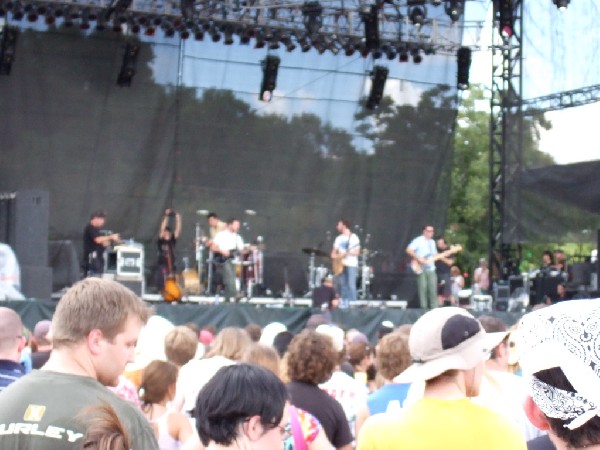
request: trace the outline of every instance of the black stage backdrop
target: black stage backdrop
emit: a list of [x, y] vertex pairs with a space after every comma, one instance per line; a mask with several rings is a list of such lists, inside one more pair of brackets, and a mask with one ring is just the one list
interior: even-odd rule
[[196, 222], [207, 232], [206, 220], [197, 210], [215, 211], [224, 219], [234, 215], [242, 219], [244, 240], [264, 239], [266, 257], [278, 262], [271, 265], [272, 290], [281, 289], [285, 267], [296, 295], [305, 289], [308, 258], [300, 249], [314, 246], [329, 252], [339, 217], [350, 219], [363, 241], [369, 236], [370, 262], [376, 273], [404, 271], [404, 248], [426, 222], [441, 228], [445, 225], [454, 124], [456, 115], [455, 64], [454, 55], [426, 55], [421, 64], [391, 62], [383, 106], [374, 113], [364, 111], [361, 100], [371, 86], [367, 72], [372, 63], [360, 57], [320, 56], [315, 52], [282, 54], [275, 99], [269, 105], [258, 101], [263, 53], [253, 49], [203, 42], [154, 40], [142, 43], [135, 76], [130, 88], [115, 85], [121, 64], [125, 37], [106, 32], [82, 36], [78, 31], [54, 29], [44, 32], [24, 29], [19, 36], [16, 59], [10, 76], [0, 78], [0, 192], [37, 189], [50, 192], [49, 240], [73, 240], [80, 258], [82, 230], [93, 210], [104, 209], [108, 212], [106, 228], [145, 244], [147, 272], [154, 263], [155, 240], [163, 210], [172, 206], [183, 214], [183, 233], [178, 244], [179, 256], [194, 257], [193, 241]]

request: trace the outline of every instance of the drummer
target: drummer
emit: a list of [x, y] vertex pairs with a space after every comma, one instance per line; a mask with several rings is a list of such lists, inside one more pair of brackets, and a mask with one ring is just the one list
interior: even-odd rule
[[225, 301], [237, 300], [236, 271], [235, 259], [243, 252], [245, 248], [243, 240], [239, 234], [240, 224], [240, 220], [236, 218], [232, 218], [227, 221], [227, 225], [225, 229], [217, 233], [211, 243], [210, 249], [215, 253], [215, 262], [222, 275]]

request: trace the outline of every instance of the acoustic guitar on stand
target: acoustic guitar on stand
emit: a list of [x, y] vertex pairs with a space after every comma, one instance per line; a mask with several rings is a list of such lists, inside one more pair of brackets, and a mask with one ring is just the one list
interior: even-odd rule
[[425, 263], [421, 263], [415, 258], [412, 259], [410, 263], [411, 270], [417, 275], [423, 273], [423, 266], [430, 264], [440, 259], [462, 251], [463, 250], [462, 245], [458, 244], [456, 245], [452, 245], [449, 249], [445, 251], [432, 256], [426, 259]]

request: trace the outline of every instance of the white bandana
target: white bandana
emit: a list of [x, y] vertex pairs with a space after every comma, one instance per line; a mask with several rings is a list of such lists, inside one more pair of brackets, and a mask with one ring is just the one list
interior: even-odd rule
[[572, 430], [579, 427], [600, 413], [600, 299], [594, 300], [574, 300], [560, 303], [526, 315], [522, 318], [520, 327], [522, 351], [520, 361], [524, 374], [531, 375], [542, 370], [559, 367], [574, 388], [574, 392], [564, 391], [544, 383], [534, 378], [530, 385], [532, 398], [536, 404], [547, 416], [564, 420], [574, 419], [565, 426]]

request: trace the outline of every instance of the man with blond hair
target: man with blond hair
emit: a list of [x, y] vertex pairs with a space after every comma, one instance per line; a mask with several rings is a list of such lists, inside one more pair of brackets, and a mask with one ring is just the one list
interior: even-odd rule
[[180, 368], [191, 360], [195, 358], [198, 350], [198, 339], [196, 334], [192, 329], [187, 326], [177, 326], [166, 335], [164, 344], [165, 354], [168, 360]]
[[52, 328], [54, 348], [48, 361], [41, 370], [34, 372], [12, 384], [0, 394], [0, 447], [4, 450], [23, 450], [41, 448], [49, 450], [80, 449], [86, 428], [81, 418], [84, 409], [106, 403], [114, 408], [132, 440], [132, 449], [148, 450], [159, 449], [149, 421], [131, 404], [112, 393], [104, 386], [115, 386], [127, 363], [133, 361], [135, 345], [140, 331], [151, 313], [148, 307], [130, 290], [114, 281], [96, 278], [87, 278], [73, 285], [60, 300], [53, 317]]

